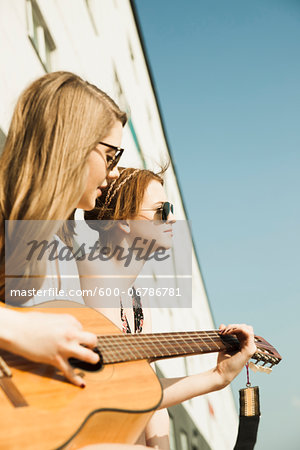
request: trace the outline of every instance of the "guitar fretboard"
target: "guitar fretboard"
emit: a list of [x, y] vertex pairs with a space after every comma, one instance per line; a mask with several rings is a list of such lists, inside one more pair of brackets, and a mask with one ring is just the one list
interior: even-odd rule
[[165, 333], [143, 334], [128, 334], [104, 335], [98, 336], [99, 346], [103, 359], [104, 364], [146, 359], [154, 361], [155, 360], [206, 353], [217, 352], [227, 349], [229, 351], [235, 350], [239, 348], [239, 342], [234, 336], [220, 336], [217, 330], [211, 330], [213, 331]]

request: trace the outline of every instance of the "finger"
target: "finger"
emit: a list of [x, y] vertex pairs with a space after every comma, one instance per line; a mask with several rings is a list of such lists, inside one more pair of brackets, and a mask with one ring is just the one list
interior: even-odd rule
[[228, 332], [245, 336], [250, 336], [254, 334], [253, 329], [252, 327], [244, 324], [234, 324], [229, 326], [228, 327]]
[[82, 331], [79, 335], [79, 343], [91, 348], [93, 348], [97, 346], [97, 336], [94, 334], [86, 331]]
[[77, 375], [76, 375], [73, 369], [69, 363], [61, 357], [59, 357], [57, 367], [61, 370], [64, 375], [69, 381], [77, 386], [81, 387], [85, 387], [85, 382], [81, 376]]
[[219, 331], [223, 334], [224, 334], [228, 333], [231, 329], [230, 325], [226, 326], [227, 325], [222, 324], [222, 329]]
[[90, 349], [84, 347], [80, 345], [76, 345], [74, 348], [72, 352], [68, 352], [68, 358], [73, 357], [89, 363], [94, 364], [98, 362], [100, 358], [99, 355]]
[[255, 345], [253, 328], [250, 326], [243, 324], [239, 325], [237, 324], [233, 324], [236, 325], [231, 327], [233, 328], [228, 328], [224, 334], [229, 335], [234, 335], [238, 338], [240, 345], [240, 351], [245, 351], [252, 355], [255, 353], [256, 349], [256, 345]]
[[240, 332], [245, 333], [247, 334], [249, 331], [251, 327], [250, 327], [245, 324], [228, 324], [223, 330], [224, 333], [235, 334]]
[[246, 324], [230, 324], [226, 327], [232, 329], [246, 329], [250, 327]]

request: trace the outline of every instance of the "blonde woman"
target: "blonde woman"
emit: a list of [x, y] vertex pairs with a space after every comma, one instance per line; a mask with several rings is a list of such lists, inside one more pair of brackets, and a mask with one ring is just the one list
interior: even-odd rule
[[[115, 274], [114, 285], [118, 287], [118, 292], [132, 292], [132, 302], [125, 307], [123, 298], [112, 297], [110, 307], [106, 297], [85, 297], [86, 303], [98, 309], [126, 333], [151, 332], [151, 308], [143, 308], [144, 301], [134, 289], [134, 283], [146, 260], [138, 257], [142, 249], [145, 253], [152, 239], [156, 242], [150, 251], [154, 252], [159, 249], [169, 249], [172, 245], [172, 227], [175, 221], [173, 205], [168, 201], [164, 190], [162, 177], [148, 170], [128, 168], [120, 170], [120, 176], [109, 184], [97, 201], [96, 208], [85, 212], [85, 218], [89, 226], [99, 233], [100, 248], [110, 249], [110, 257], [86, 259], [79, 263], [79, 270], [82, 275], [81, 282], [84, 289], [90, 289], [94, 284], [105, 289], [111, 286], [111, 278], [102, 278], [105, 274]], [[224, 388], [235, 378], [256, 350], [252, 328], [244, 324], [220, 325], [220, 333], [227, 335], [236, 335], [240, 341], [241, 349], [233, 355], [219, 353], [217, 365], [209, 371], [191, 376], [178, 378], [160, 379], [163, 389], [160, 415], [155, 417], [146, 430], [145, 441], [148, 445], [157, 445], [163, 449], [168, 449], [168, 426], [164, 409], [200, 395]], [[133, 249], [133, 256], [128, 266], [124, 258], [119, 258], [119, 249], [123, 249], [126, 255], [129, 249]], [[138, 248], [134, 247], [138, 235]], [[93, 277], [88, 279], [87, 274]], [[101, 278], [96, 278], [101, 273]]]
[[[50, 225], [48, 232], [59, 234], [59, 220], [67, 220], [77, 207], [88, 209], [94, 208], [97, 197], [101, 194], [101, 189], [106, 183], [106, 177], [114, 179], [119, 175], [115, 167], [122, 152], [111, 147], [119, 148], [121, 142], [122, 128], [126, 122], [126, 114], [121, 111], [111, 98], [95, 86], [68, 72], [56, 72], [45, 75], [34, 82], [21, 94], [15, 108], [0, 163], [0, 262], [1, 266], [0, 289], [0, 299], [5, 302], [5, 280], [4, 263], [5, 245], [4, 224], [5, 220], [41, 220]], [[51, 364], [60, 369], [71, 382], [83, 387], [85, 383], [81, 377], [75, 375], [68, 361], [71, 356], [93, 363], [98, 362], [98, 357], [91, 349], [96, 345], [96, 336], [83, 330], [81, 324], [73, 317], [35, 312], [22, 313], [0, 307], [0, 347], [35, 361]], [[20, 281], [26, 286], [26, 276]], [[43, 279], [37, 280], [41, 286]]]

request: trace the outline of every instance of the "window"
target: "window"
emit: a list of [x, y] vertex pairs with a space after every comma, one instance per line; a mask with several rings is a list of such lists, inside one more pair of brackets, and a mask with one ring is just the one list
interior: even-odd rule
[[131, 43], [129, 39], [128, 40], [128, 45], [130, 57], [130, 58], [133, 63], [135, 59]]
[[5, 142], [6, 138], [5, 134], [4, 133], [0, 127], [0, 154], [1, 154], [4, 147]]
[[184, 431], [180, 431], [180, 439], [181, 449], [184, 450], [189, 450], [188, 439], [187, 433]]
[[45, 22], [38, 6], [35, 0], [26, 0], [27, 24], [28, 35], [31, 42], [36, 52], [38, 57], [44, 68], [47, 72], [51, 71], [52, 67], [52, 63], [53, 53], [56, 47]]
[[118, 105], [122, 110], [126, 112], [129, 117], [130, 115], [130, 109], [128, 104], [124, 93], [116, 70], [114, 67], [114, 95], [117, 100]]
[[127, 113], [127, 117], [128, 117], [127, 123], [131, 133], [133, 140], [135, 144], [140, 157], [144, 168], [146, 168], [146, 163], [143, 154], [142, 149], [137, 136], [131, 117], [129, 105], [128, 104], [120, 82], [116, 69], [114, 67], [114, 96], [117, 100], [117, 103], [120, 108]]
[[137, 83], [138, 81], [138, 77], [136, 67], [135, 58], [133, 48], [129, 36], [127, 39], [128, 45], [128, 49], [130, 60], [135, 77], [136, 81]]
[[195, 428], [193, 431], [192, 441], [191, 450], [197, 450], [199, 449], [198, 440], [198, 434], [199, 434]]
[[170, 442], [170, 450], [175, 450], [177, 449], [176, 444], [175, 432], [175, 428], [174, 421], [171, 415], [170, 416], [170, 434], [169, 438]]
[[91, 4], [91, 0], [85, 0], [86, 5], [90, 20], [93, 27], [94, 31], [97, 36], [99, 35], [97, 26], [95, 21], [93, 12], [93, 8]]

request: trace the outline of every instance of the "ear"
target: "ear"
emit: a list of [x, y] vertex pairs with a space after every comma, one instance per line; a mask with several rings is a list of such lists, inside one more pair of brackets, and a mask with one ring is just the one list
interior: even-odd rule
[[131, 230], [130, 228], [130, 224], [129, 221], [125, 220], [119, 220], [117, 225], [120, 230], [127, 234], [129, 234]]

